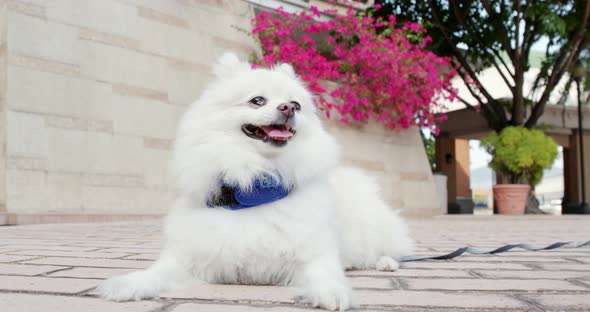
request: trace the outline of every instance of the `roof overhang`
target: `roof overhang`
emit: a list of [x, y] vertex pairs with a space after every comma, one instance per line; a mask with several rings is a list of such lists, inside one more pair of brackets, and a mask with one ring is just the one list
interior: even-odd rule
[[[485, 119], [482, 114], [471, 109], [467, 108], [444, 113], [448, 119], [438, 125], [442, 135], [460, 139], [480, 139], [486, 136], [491, 132]], [[567, 147], [569, 144], [569, 137], [572, 133], [572, 130], [578, 128], [578, 120], [577, 107], [573, 106], [551, 105], [547, 105], [542, 116], [537, 124], [543, 128], [547, 134], [554, 138], [560, 145]], [[587, 107], [583, 107], [583, 121], [585, 130], [590, 129], [590, 109]]]

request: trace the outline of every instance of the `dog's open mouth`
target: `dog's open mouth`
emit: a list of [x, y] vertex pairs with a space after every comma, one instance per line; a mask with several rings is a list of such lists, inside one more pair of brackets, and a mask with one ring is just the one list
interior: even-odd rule
[[287, 124], [277, 124], [265, 126], [258, 126], [251, 124], [246, 124], [242, 126], [242, 130], [245, 134], [251, 138], [258, 139], [275, 145], [280, 146], [286, 145], [289, 140], [295, 135], [296, 131]]

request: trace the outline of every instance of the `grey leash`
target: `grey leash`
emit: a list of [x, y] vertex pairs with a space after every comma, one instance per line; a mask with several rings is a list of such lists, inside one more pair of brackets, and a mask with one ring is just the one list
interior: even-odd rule
[[540, 246], [535, 246], [527, 244], [512, 244], [506, 245], [490, 251], [484, 251], [474, 248], [470, 247], [466, 247], [460, 248], [450, 253], [444, 255], [434, 256], [405, 256], [400, 259], [401, 262], [417, 261], [422, 260], [445, 260], [454, 258], [459, 256], [465, 253], [476, 254], [495, 254], [505, 252], [515, 248], [519, 248], [531, 251], [550, 250], [562, 247], [568, 245], [572, 248], [578, 248], [586, 246], [590, 246], [590, 240], [583, 242], [557, 242], [544, 247]]

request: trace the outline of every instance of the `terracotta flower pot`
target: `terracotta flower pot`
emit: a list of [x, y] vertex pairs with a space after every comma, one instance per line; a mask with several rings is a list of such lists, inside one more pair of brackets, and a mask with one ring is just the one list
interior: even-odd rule
[[529, 185], [519, 184], [500, 184], [493, 186], [493, 197], [499, 214], [522, 215], [524, 214], [528, 193], [530, 188]]

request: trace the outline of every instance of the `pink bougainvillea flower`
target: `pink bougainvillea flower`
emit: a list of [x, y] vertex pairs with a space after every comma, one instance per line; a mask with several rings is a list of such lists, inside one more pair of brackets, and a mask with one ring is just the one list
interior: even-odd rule
[[[451, 80], [456, 74], [449, 59], [440, 57], [425, 49], [426, 44], [432, 40], [420, 24], [409, 22], [397, 28], [395, 16], [382, 19], [364, 15], [358, 16], [351, 7], [344, 15], [335, 15], [331, 20], [319, 19], [323, 13], [332, 16], [334, 11], [321, 11], [316, 7], [311, 7], [309, 12], [288, 13], [279, 7], [274, 14], [262, 12], [253, 19], [252, 33], [260, 39], [263, 55], [254, 66], [271, 66], [277, 62], [291, 63], [311, 90], [318, 95], [315, 104], [330, 118], [330, 111], [335, 109], [344, 123], [374, 120], [389, 128], [417, 126], [430, 128], [437, 134], [436, 123], [446, 117], [435, 118], [435, 113], [443, 108], [441, 103], [449, 102], [456, 98], [456, 91], [451, 84]], [[326, 88], [325, 81], [336, 81], [336, 87]]]

